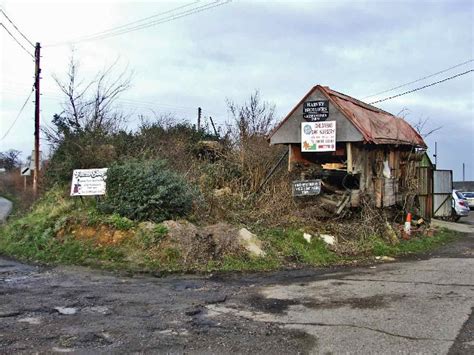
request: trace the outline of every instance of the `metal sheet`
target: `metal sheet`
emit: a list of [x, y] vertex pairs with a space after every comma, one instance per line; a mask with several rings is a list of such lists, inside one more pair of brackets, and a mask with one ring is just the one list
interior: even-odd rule
[[447, 217], [451, 216], [452, 210], [452, 170], [433, 170], [433, 213], [434, 217]]

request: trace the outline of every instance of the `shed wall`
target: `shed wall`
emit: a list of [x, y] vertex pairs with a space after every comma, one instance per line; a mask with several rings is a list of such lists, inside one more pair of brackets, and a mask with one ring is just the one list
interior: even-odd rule
[[[301, 123], [306, 122], [303, 118], [303, 103], [301, 103], [294, 112], [273, 135], [270, 140], [270, 144], [278, 144], [301, 143]], [[363, 141], [363, 136], [347, 118], [329, 101], [329, 114], [328, 121], [336, 121], [336, 142], [359, 142]], [[315, 90], [305, 101], [320, 100], [328, 100], [319, 90]]]

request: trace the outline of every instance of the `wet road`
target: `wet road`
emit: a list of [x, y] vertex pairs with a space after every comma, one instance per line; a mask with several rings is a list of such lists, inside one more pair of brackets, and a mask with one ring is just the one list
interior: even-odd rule
[[0, 352], [79, 352], [223, 353], [322, 353], [403, 353], [474, 354], [473, 320], [474, 294], [474, 235], [465, 237], [433, 254], [422, 258], [355, 268], [312, 269], [243, 275], [239, 274], [156, 278], [149, 276], [131, 277], [77, 267], [44, 268], [22, 264], [6, 258], [0, 258]]

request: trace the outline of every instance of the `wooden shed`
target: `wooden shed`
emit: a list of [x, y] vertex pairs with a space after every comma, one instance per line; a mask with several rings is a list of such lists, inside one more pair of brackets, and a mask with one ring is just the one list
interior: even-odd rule
[[349, 96], [333, 90], [326, 86], [317, 85], [310, 90], [273, 131], [269, 138], [271, 144], [285, 144], [289, 148], [288, 169], [297, 173], [297, 179], [320, 179], [322, 186], [321, 195], [333, 195], [337, 210], [341, 210], [340, 205], [358, 207], [363, 196], [377, 207], [387, 207], [403, 201], [409, 191], [418, 190], [410, 185], [410, 178], [416, 175], [416, 166], [411, 166], [410, 161], [420, 159], [419, 151], [426, 149], [426, 144], [413, 127], [401, 118]]

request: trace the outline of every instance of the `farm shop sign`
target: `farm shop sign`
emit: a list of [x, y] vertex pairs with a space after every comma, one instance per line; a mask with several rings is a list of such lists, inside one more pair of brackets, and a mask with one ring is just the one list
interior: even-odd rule
[[77, 169], [73, 171], [72, 183], [70, 196], [85, 196], [104, 195], [106, 191], [106, 180], [107, 168], [103, 168], [101, 169]]
[[292, 192], [293, 196], [297, 197], [302, 196], [309, 196], [316, 195], [320, 194], [321, 188], [321, 181], [322, 180], [319, 179], [315, 180], [309, 180], [293, 181]]
[[301, 152], [327, 152], [336, 150], [336, 121], [325, 121], [321, 122], [303, 122], [301, 125]]
[[303, 103], [303, 118], [308, 121], [315, 122], [319, 121], [323, 121], [327, 119], [329, 115], [329, 100], [316, 100], [314, 101], [307, 101]]

